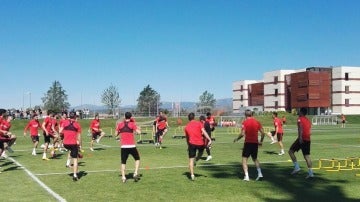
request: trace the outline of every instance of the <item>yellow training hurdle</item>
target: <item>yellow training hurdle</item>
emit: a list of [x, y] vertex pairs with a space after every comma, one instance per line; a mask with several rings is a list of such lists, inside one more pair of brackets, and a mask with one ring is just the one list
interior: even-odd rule
[[[316, 170], [323, 169], [324, 169], [329, 172], [347, 171], [356, 170], [360, 169], [360, 157], [347, 157], [343, 159], [319, 159], [318, 162], [318, 167], [312, 168]], [[356, 174], [356, 176], [360, 176], [360, 174]]]

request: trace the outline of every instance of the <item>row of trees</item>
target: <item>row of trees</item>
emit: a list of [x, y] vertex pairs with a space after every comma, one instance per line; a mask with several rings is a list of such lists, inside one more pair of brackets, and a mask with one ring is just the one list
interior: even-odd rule
[[[67, 100], [68, 96], [65, 91], [62, 87], [59, 81], [53, 81], [52, 85], [45, 95], [42, 99], [43, 105], [45, 110], [51, 110], [58, 113], [64, 110], [68, 110], [70, 106]], [[137, 102], [137, 111], [140, 113], [145, 113], [156, 112], [158, 113], [161, 108], [161, 97], [159, 93], [148, 85], [140, 92]], [[121, 102], [120, 95], [118, 89], [115, 85], [112, 84], [102, 92], [101, 97], [101, 101], [109, 110], [109, 114], [115, 114], [115, 110], [120, 106]], [[209, 112], [215, 107], [216, 101], [213, 94], [207, 91], [205, 91], [199, 98], [197, 105], [199, 112], [204, 113]]]

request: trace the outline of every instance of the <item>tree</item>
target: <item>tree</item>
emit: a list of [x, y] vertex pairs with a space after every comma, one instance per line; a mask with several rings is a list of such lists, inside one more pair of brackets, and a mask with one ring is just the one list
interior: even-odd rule
[[199, 98], [199, 103], [197, 103], [198, 112], [205, 114], [205, 113], [210, 112], [212, 108], [214, 108], [216, 103], [216, 99], [215, 99], [213, 94], [212, 94], [207, 91], [205, 91]]
[[158, 113], [159, 107], [161, 105], [160, 100], [160, 96], [155, 90], [150, 87], [150, 85], [147, 85], [140, 93], [138, 100], [137, 98], [138, 103], [137, 107], [139, 112], [143, 114], [147, 114], [150, 116]]
[[59, 81], [54, 81], [52, 84], [52, 85], [45, 95], [45, 96], [41, 98], [44, 106], [45, 111], [46, 110], [50, 110], [54, 112], [55, 113], [59, 113], [63, 111], [64, 110], [69, 110], [67, 109], [71, 106], [70, 105], [67, 101], [68, 96], [67, 96], [66, 92], [62, 87]]
[[115, 115], [115, 109], [120, 105], [121, 101], [117, 87], [115, 87], [112, 83], [108, 88], [103, 91], [101, 98], [101, 102], [107, 106], [111, 114]]

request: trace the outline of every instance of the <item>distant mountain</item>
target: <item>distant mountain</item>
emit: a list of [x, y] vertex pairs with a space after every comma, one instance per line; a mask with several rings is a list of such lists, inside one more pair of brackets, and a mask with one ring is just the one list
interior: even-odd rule
[[228, 107], [232, 108], [232, 98], [225, 98], [223, 99], [218, 99], [216, 103], [216, 107], [223, 108], [228, 108]]
[[107, 107], [105, 106], [101, 106], [90, 104], [85, 104], [81, 105], [72, 107], [70, 107], [70, 110], [74, 109], [75, 110], [79, 110], [88, 109], [92, 111], [98, 111], [107, 110]]
[[[84, 109], [88, 109], [92, 111], [103, 111], [107, 110], [107, 107], [105, 106], [101, 106], [89, 104], [84, 104], [82, 105], [69, 108], [71, 109], [80, 110]], [[218, 99], [216, 102], [216, 108], [232, 108], [232, 98], [226, 98], [222, 99]], [[195, 109], [196, 107], [196, 103], [198, 102], [181, 102], [180, 104], [181, 108], [186, 110], [191, 109]], [[160, 108], [165, 109], [172, 110], [174, 102], [169, 102], [163, 101], [160, 107]], [[124, 105], [126, 106], [121, 106], [122, 111], [123, 110], [126, 109], [131, 110], [136, 108], [136, 106], [134, 105]]]

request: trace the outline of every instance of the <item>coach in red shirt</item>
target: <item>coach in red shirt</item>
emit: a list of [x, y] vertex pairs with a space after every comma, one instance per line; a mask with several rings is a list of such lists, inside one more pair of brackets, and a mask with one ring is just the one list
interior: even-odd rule
[[[262, 127], [261, 123], [255, 119], [252, 115], [252, 111], [248, 110], [245, 111], [245, 116], [246, 118], [242, 124], [241, 132], [239, 136], [238, 137], [234, 139], [234, 143], [240, 139], [244, 136], [245, 136], [245, 140], [242, 155], [242, 165], [245, 176], [244, 177], [244, 181], [249, 181], [248, 167], [247, 162], [250, 155], [256, 166], [258, 173], [258, 175], [256, 179], [257, 180], [261, 179], [263, 176], [261, 170], [259, 161], [257, 157], [258, 153], [258, 146], [262, 144], [265, 134]], [[259, 130], [261, 133], [261, 141], [259, 144], [258, 138], [258, 134]]]
[[[200, 159], [206, 146], [210, 146], [212, 142], [211, 138], [209, 136], [205, 130], [202, 122], [194, 120], [195, 116], [195, 114], [193, 113], [189, 113], [188, 118], [189, 122], [184, 129], [185, 134], [188, 145], [189, 167], [192, 181], [193, 180], [195, 180], [194, 169], [194, 161], [197, 151], [198, 153], [196, 160]], [[205, 145], [204, 137], [208, 140], [207, 145]]]

